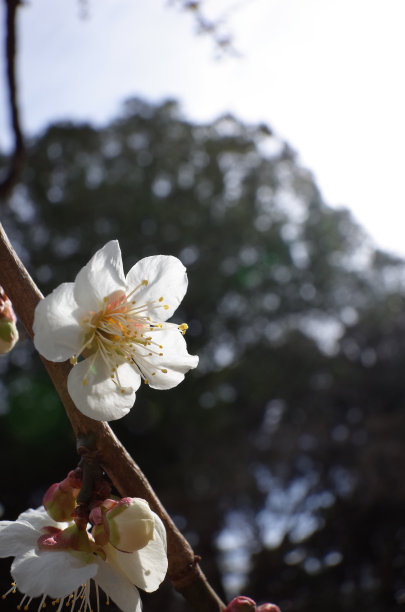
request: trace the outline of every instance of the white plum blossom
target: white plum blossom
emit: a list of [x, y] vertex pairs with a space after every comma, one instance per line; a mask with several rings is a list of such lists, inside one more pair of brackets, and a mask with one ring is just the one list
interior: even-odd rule
[[74, 366], [68, 376], [68, 390], [78, 409], [84, 414], [96, 420], [114, 420], [127, 414], [135, 400], [135, 393], [143, 379], [154, 389], [169, 389], [179, 384], [187, 371], [197, 366], [199, 357], [188, 354], [184, 335], [187, 325], [167, 323], [185, 295], [188, 283], [185, 267], [176, 257], [160, 255], [147, 257], [136, 263], [125, 277], [118, 241], [112, 240], [100, 249], [82, 269], [72, 283], [63, 283], [37, 305], [33, 324], [35, 348], [48, 360], [60, 362], [69, 359]]
[[99, 611], [102, 594], [98, 590], [104, 591], [108, 602], [110, 597], [123, 612], [141, 612], [142, 608], [138, 587], [148, 592], [155, 591], [164, 579], [167, 569], [166, 534], [163, 524], [158, 516], [154, 512], [154, 528], [153, 537], [144, 548], [132, 553], [124, 553], [107, 544], [99, 549], [103, 554], [91, 553], [78, 550], [42, 550], [38, 543], [41, 537], [69, 526], [69, 523], [57, 523], [50, 518], [43, 506], [35, 510], [30, 509], [22, 513], [16, 521], [0, 521], [0, 557], [14, 556], [11, 571], [13, 582], [9, 591], [3, 595], [3, 599], [11, 592], [20, 591], [23, 596], [17, 608], [27, 610], [33, 598], [41, 598], [38, 611], [48, 596], [53, 599], [55, 612], [60, 612], [64, 604], [69, 605], [69, 611], [74, 612], [75, 606], [83, 612], [89, 612], [95, 607], [91, 603], [91, 598], [96, 604], [95, 609]]

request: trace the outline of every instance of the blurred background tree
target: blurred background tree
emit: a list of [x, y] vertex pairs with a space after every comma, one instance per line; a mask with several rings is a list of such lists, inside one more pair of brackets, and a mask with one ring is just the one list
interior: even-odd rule
[[[2, 219], [13, 245], [45, 295], [61, 282], [72, 281], [80, 268], [108, 239], [119, 238], [126, 270], [143, 256], [159, 253], [177, 255], [189, 269], [189, 291], [175, 319], [189, 322], [188, 351], [200, 355], [200, 365], [178, 388], [161, 394], [143, 385], [131, 414], [112, 425], [202, 559], [202, 568], [216, 589], [228, 599], [241, 591], [261, 602], [272, 600], [286, 612], [392, 612], [405, 602], [404, 445], [405, 425], [403, 375], [405, 364], [404, 262], [374, 249], [347, 210], [327, 208], [310, 173], [298, 164], [295, 153], [265, 125], [247, 125], [228, 115], [211, 124], [194, 124], [184, 118], [174, 100], [157, 106], [139, 99], [127, 101], [120, 116], [102, 129], [72, 124], [53, 125], [28, 144], [26, 166]], [[74, 440], [64, 412], [29, 340], [23, 338], [9, 357], [1, 358], [0, 445], [3, 519], [14, 519], [25, 507], [39, 505], [45, 489], [75, 465]], [[167, 586], [143, 598], [146, 610], [181, 612], [187, 605]], [[6, 590], [8, 560], [2, 562], [2, 588]], [[2, 608], [18, 603], [8, 598]], [[5, 169], [8, 161], [4, 155], [0, 161]]]

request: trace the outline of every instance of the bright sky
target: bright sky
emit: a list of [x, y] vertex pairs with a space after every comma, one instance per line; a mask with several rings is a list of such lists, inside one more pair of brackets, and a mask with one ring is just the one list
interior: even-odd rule
[[[405, 88], [404, 79], [405, 43], [405, 0], [206, 0], [202, 3], [209, 15], [220, 17], [229, 7], [227, 26], [242, 57], [214, 61], [214, 45], [208, 37], [196, 37], [192, 18], [165, 0], [32, 0], [20, 10], [18, 72], [24, 128], [29, 133], [37, 132], [50, 122], [59, 119], [84, 119], [103, 123], [118, 113], [123, 99], [135, 95], [143, 96], [154, 102], [171, 96], [179, 100], [186, 115], [195, 120], [209, 120], [229, 110], [244, 120], [267, 123], [299, 152], [302, 163], [313, 172], [328, 204], [348, 206], [381, 247], [405, 256], [404, 222], [405, 184], [403, 176], [403, 151], [405, 140]], [[9, 143], [4, 86], [0, 90], [0, 147]], [[89, 19], [79, 19], [85, 3], [88, 8]]]

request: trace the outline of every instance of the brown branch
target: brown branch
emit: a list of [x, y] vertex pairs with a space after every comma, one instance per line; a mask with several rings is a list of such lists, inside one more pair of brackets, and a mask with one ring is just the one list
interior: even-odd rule
[[16, 42], [16, 15], [18, 6], [20, 6], [20, 0], [5, 0], [7, 8], [6, 15], [6, 31], [7, 31], [5, 52], [7, 60], [7, 79], [11, 120], [14, 138], [14, 150], [12, 154], [8, 171], [6, 176], [0, 184], [0, 199], [5, 199], [10, 195], [12, 190], [18, 179], [23, 163], [25, 151], [24, 142], [20, 123], [15, 70]]
[[[151, 507], [162, 519], [166, 527], [168, 540], [168, 558], [169, 562], [168, 577], [176, 590], [182, 594], [196, 612], [219, 612], [226, 607], [210, 586], [200, 568], [196, 557], [191, 547], [179, 531], [166, 511], [143, 473], [114, 434], [106, 422], [100, 422], [87, 418], [77, 410], [67, 391], [66, 379], [71, 367], [68, 362], [56, 363], [42, 360], [58, 392], [76, 436], [92, 435], [100, 464], [108, 475], [121, 496], [141, 497], [147, 500]], [[13, 303], [14, 308], [29, 335], [33, 337], [32, 329], [34, 310], [42, 295], [15, 252], [0, 224], [0, 283]]]

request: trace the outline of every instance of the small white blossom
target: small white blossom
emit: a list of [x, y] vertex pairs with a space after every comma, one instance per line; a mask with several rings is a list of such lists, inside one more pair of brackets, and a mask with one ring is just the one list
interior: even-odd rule
[[199, 357], [188, 354], [184, 335], [187, 325], [167, 323], [185, 295], [187, 287], [187, 275], [183, 265], [176, 257], [159, 255], [145, 258], [136, 263], [125, 278], [119, 244], [114, 239], [97, 252], [78, 274], [73, 283], [63, 283], [37, 305], [34, 320], [34, 343], [37, 349], [47, 360], [60, 362], [70, 358], [73, 367], [68, 378], [68, 390], [78, 409], [85, 415], [98, 420], [114, 420], [127, 414], [135, 400], [135, 392], [143, 379], [154, 389], [169, 389], [179, 384], [188, 370], [197, 366]]
[[99, 610], [101, 596], [99, 588], [124, 612], [141, 612], [142, 607], [138, 590], [136, 586], [148, 592], [155, 591], [164, 579], [167, 569], [166, 534], [163, 524], [158, 516], [154, 512], [154, 530], [153, 537], [145, 547], [133, 553], [124, 553], [115, 549], [109, 544], [99, 548], [101, 555], [78, 550], [42, 550], [38, 543], [44, 535], [67, 527], [70, 523], [57, 523], [50, 518], [42, 506], [36, 510], [30, 509], [22, 513], [16, 521], [0, 521], [0, 557], [14, 556], [11, 572], [14, 581], [9, 592], [4, 594], [3, 598], [11, 592], [20, 591], [23, 595], [18, 608], [27, 610], [32, 599], [41, 597], [39, 610], [47, 597], [52, 598], [57, 605], [54, 612], [60, 612], [64, 604], [68, 604], [70, 610], [79, 609], [83, 612], [89, 612], [95, 607], [91, 605], [91, 597], [96, 604], [95, 609]]

